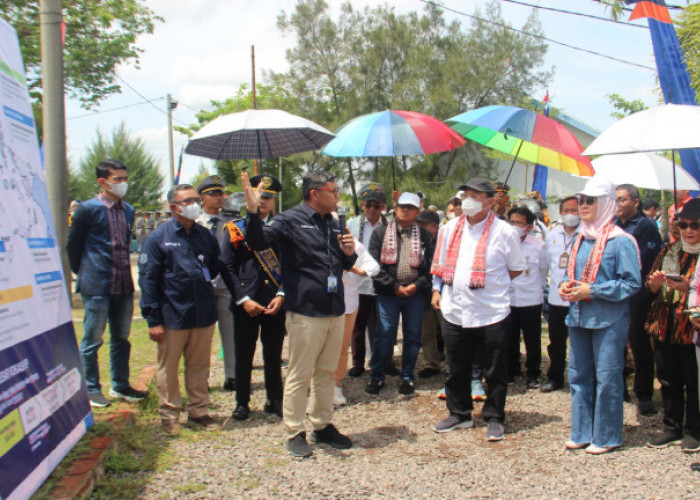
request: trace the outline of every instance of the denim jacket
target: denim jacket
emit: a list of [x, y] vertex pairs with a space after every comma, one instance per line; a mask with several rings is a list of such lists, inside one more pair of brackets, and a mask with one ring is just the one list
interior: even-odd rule
[[[107, 209], [101, 200], [96, 197], [82, 203], [74, 213], [67, 241], [67, 251], [71, 269], [78, 277], [76, 283], [76, 291], [90, 295], [112, 295], [113, 265], [113, 243], [110, 232]], [[122, 201], [126, 220], [126, 230], [127, 254], [134, 220], [135, 209], [129, 204]], [[123, 293], [133, 293], [134, 289], [131, 272], [125, 270]]]
[[[608, 241], [604, 250], [599, 270], [595, 281], [591, 286], [591, 300], [572, 302], [566, 320], [567, 326], [591, 329], [600, 329], [608, 327], [623, 317], [629, 318], [629, 304], [631, 297], [637, 293], [642, 285], [639, 256], [635, 243], [629, 236], [619, 236]], [[577, 255], [575, 274], [577, 280], [581, 276], [589, 255], [594, 245], [594, 240], [583, 239]]]

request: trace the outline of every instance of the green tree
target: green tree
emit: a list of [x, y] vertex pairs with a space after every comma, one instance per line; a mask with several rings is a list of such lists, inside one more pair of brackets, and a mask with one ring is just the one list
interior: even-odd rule
[[[65, 87], [69, 96], [78, 98], [86, 109], [96, 105], [104, 98], [121, 90], [116, 80], [116, 68], [118, 64], [131, 63], [138, 65], [141, 50], [135, 43], [140, 35], [153, 33], [156, 22], [163, 20], [139, 0], [72, 0], [64, 2], [65, 41], [64, 56]], [[0, 4], [0, 16], [7, 20], [17, 31], [24, 63], [26, 68], [29, 91], [33, 101], [37, 126], [41, 131], [41, 67], [39, 13], [39, 0], [3, 0]]]
[[212, 175], [208, 168], [203, 164], [205, 163], [200, 163], [198, 170], [192, 178], [188, 183], [196, 188], [204, 179]]
[[630, 100], [626, 99], [618, 94], [607, 94], [606, 96], [615, 110], [611, 114], [611, 116], [617, 119], [621, 119], [630, 114], [647, 109], [648, 108], [641, 99]]
[[100, 190], [96, 180], [95, 168], [99, 162], [105, 159], [112, 159], [120, 161], [127, 166], [129, 177], [129, 188], [124, 200], [141, 210], [158, 210], [162, 208], [162, 204], [160, 200], [164, 178], [159, 169], [159, 164], [153, 155], [149, 153], [142, 139], [130, 137], [123, 123], [112, 132], [111, 137], [105, 137], [99, 130], [94, 141], [90, 146], [87, 153], [80, 162], [76, 171], [69, 172], [69, 199], [88, 199], [95, 196]]

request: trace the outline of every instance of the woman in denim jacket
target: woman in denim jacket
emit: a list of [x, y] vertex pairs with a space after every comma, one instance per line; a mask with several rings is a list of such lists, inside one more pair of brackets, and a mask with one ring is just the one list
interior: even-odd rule
[[560, 285], [560, 296], [572, 304], [566, 319], [570, 337], [569, 379], [572, 402], [571, 436], [564, 446], [569, 449], [584, 449], [591, 454], [602, 454], [622, 445], [623, 409], [623, 383], [622, 372], [630, 318], [628, 301], [641, 288], [640, 261], [638, 249], [634, 239], [611, 222], [616, 211], [615, 187], [604, 177], [594, 176], [579, 195], [579, 205], [582, 222], [579, 236], [573, 245], [567, 271], [569, 279]]

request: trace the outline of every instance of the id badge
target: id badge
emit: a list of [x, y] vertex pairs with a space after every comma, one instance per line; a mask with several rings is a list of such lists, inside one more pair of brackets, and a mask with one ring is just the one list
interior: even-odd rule
[[202, 268], [204, 277], [206, 281], [211, 281], [211, 276], [208, 267], [204, 267]]
[[338, 284], [337, 277], [333, 275], [334, 276], [329, 276], [327, 282], [327, 292], [330, 293], [337, 293], [338, 289]]
[[567, 252], [563, 252], [559, 257], [558, 266], [559, 269], [566, 269], [568, 266], [569, 259], [569, 255]]

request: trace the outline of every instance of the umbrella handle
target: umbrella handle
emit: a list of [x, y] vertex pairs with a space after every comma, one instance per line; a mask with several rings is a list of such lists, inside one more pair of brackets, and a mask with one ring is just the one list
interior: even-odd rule
[[515, 162], [517, 161], [520, 150], [524, 141], [520, 138], [520, 143], [517, 150], [514, 158], [511, 165], [505, 180], [503, 184], [507, 184], [508, 181], [514, 167]]

